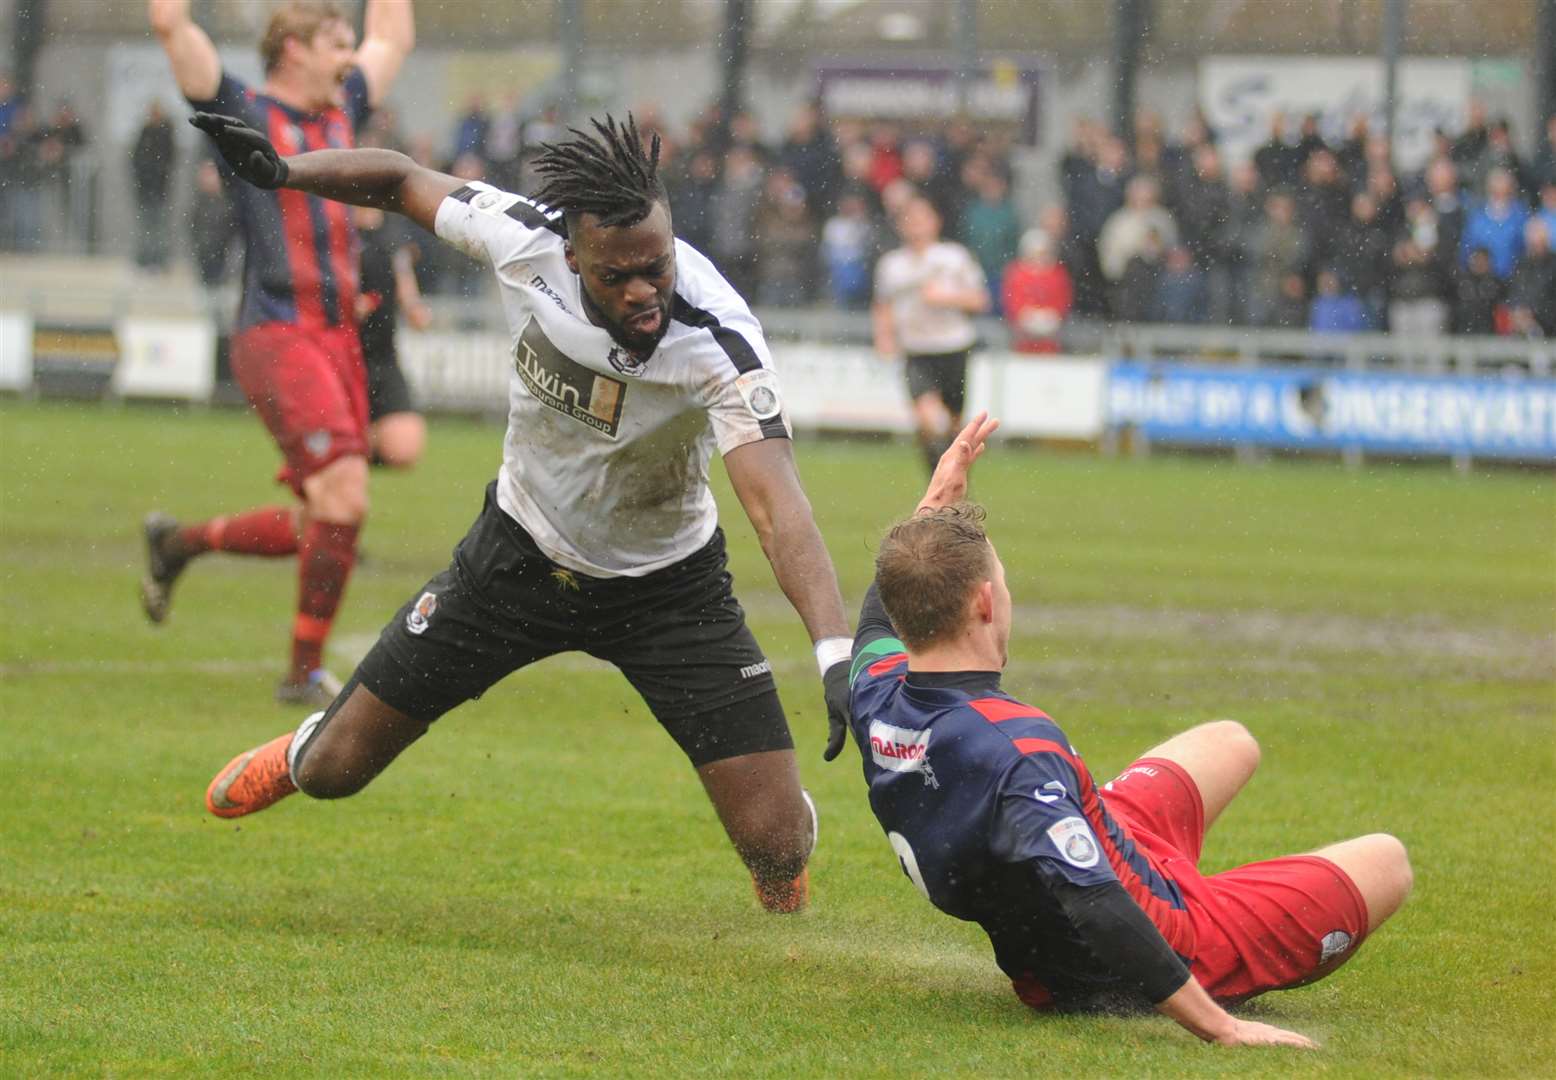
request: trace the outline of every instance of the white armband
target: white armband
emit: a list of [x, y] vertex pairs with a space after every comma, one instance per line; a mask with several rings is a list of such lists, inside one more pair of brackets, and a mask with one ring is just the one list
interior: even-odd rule
[[824, 675], [836, 663], [847, 660], [851, 657], [853, 641], [847, 637], [829, 637], [816, 642], [814, 650], [820, 673]]

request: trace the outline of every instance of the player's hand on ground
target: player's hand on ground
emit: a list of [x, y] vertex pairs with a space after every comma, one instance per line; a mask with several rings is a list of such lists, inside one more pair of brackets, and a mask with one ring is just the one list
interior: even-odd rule
[[851, 718], [849, 675], [851, 661], [846, 659], [835, 663], [823, 673], [824, 698], [828, 715], [829, 734], [823, 756], [824, 760], [830, 762], [840, 754], [846, 741]]
[[966, 425], [941, 457], [932, 476], [925, 495], [918, 506], [916, 512], [936, 509], [958, 503], [966, 496], [968, 474], [972, 465], [987, 447], [987, 440], [999, 427], [998, 419], [990, 418], [986, 412], [981, 412]]
[[278, 188], [285, 184], [289, 174], [289, 167], [266, 137], [236, 118], [219, 114], [197, 112], [190, 119], [190, 123], [208, 135], [215, 143], [219, 153], [236, 175], [255, 186], [268, 190]]
[[1284, 1046], [1315, 1050], [1320, 1048], [1317, 1042], [1303, 1035], [1259, 1022], [1236, 1019], [1229, 1032], [1213, 1040], [1220, 1046]]

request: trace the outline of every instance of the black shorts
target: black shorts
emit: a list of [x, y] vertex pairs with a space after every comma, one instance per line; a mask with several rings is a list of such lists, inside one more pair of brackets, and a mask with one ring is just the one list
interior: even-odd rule
[[905, 372], [910, 397], [915, 400], [929, 393], [938, 393], [949, 411], [958, 416], [962, 413], [965, 401], [966, 370], [970, 349], [955, 352], [939, 354], [911, 354], [907, 356]]
[[393, 708], [428, 724], [459, 704], [478, 697], [507, 674], [557, 652], [580, 651], [610, 662], [621, 670], [694, 765], [761, 751], [792, 749], [793, 743], [769, 666], [733, 594], [722, 531], [686, 560], [641, 577], [595, 578], [566, 570], [546, 558], [521, 526], [497, 506], [494, 483], [489, 485], [482, 513], [456, 549], [450, 567], [432, 579], [395, 615], [356, 672], [362, 684]]
[[365, 360], [367, 379], [370, 422], [374, 422], [391, 413], [416, 411], [409, 386], [398, 363], [397, 356], [392, 348], [385, 354], [381, 353]]

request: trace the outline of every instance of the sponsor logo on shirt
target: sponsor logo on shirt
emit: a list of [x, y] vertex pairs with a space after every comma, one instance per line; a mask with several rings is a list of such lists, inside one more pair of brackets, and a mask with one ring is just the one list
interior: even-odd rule
[[1063, 819], [1049, 828], [1047, 834], [1062, 858], [1067, 862], [1079, 868], [1088, 868], [1096, 866], [1100, 860], [1100, 848], [1090, 828], [1082, 817], [1072, 816]]
[[1055, 802], [1067, 795], [1067, 791], [1063, 783], [1059, 781], [1051, 781], [1034, 790], [1034, 798], [1046, 804]]
[[423, 593], [406, 618], [406, 630], [413, 635], [422, 635], [426, 630], [437, 607], [438, 599], [436, 594], [430, 591]]
[[869, 734], [872, 758], [878, 767], [889, 771], [902, 773], [917, 772], [924, 774], [925, 784], [938, 789], [939, 785], [928, 760], [927, 753], [932, 731], [904, 729], [875, 720], [870, 723]]
[[537, 319], [531, 318], [515, 347], [515, 369], [526, 389], [540, 403], [592, 428], [611, 439], [618, 436], [626, 383], [590, 370], [567, 356], [546, 337]]
[[549, 298], [563, 311], [569, 310], [563, 298], [547, 283], [543, 277], [537, 274], [532, 276], [529, 282], [530, 286]]
[[772, 667], [770, 660], [765, 659], [758, 663], [745, 666], [739, 670], [739, 674], [742, 679], [748, 679], [756, 677], [763, 674], [771, 673]]

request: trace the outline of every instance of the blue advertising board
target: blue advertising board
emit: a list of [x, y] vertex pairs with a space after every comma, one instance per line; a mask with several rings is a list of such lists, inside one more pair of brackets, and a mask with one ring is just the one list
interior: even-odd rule
[[1109, 428], [1133, 427], [1153, 440], [1200, 445], [1246, 445], [1300, 449], [1511, 457], [1532, 460], [1556, 460], [1556, 380], [1518, 377], [1431, 376], [1293, 368], [1234, 368], [1172, 363], [1116, 362], [1110, 366], [1106, 411]]

